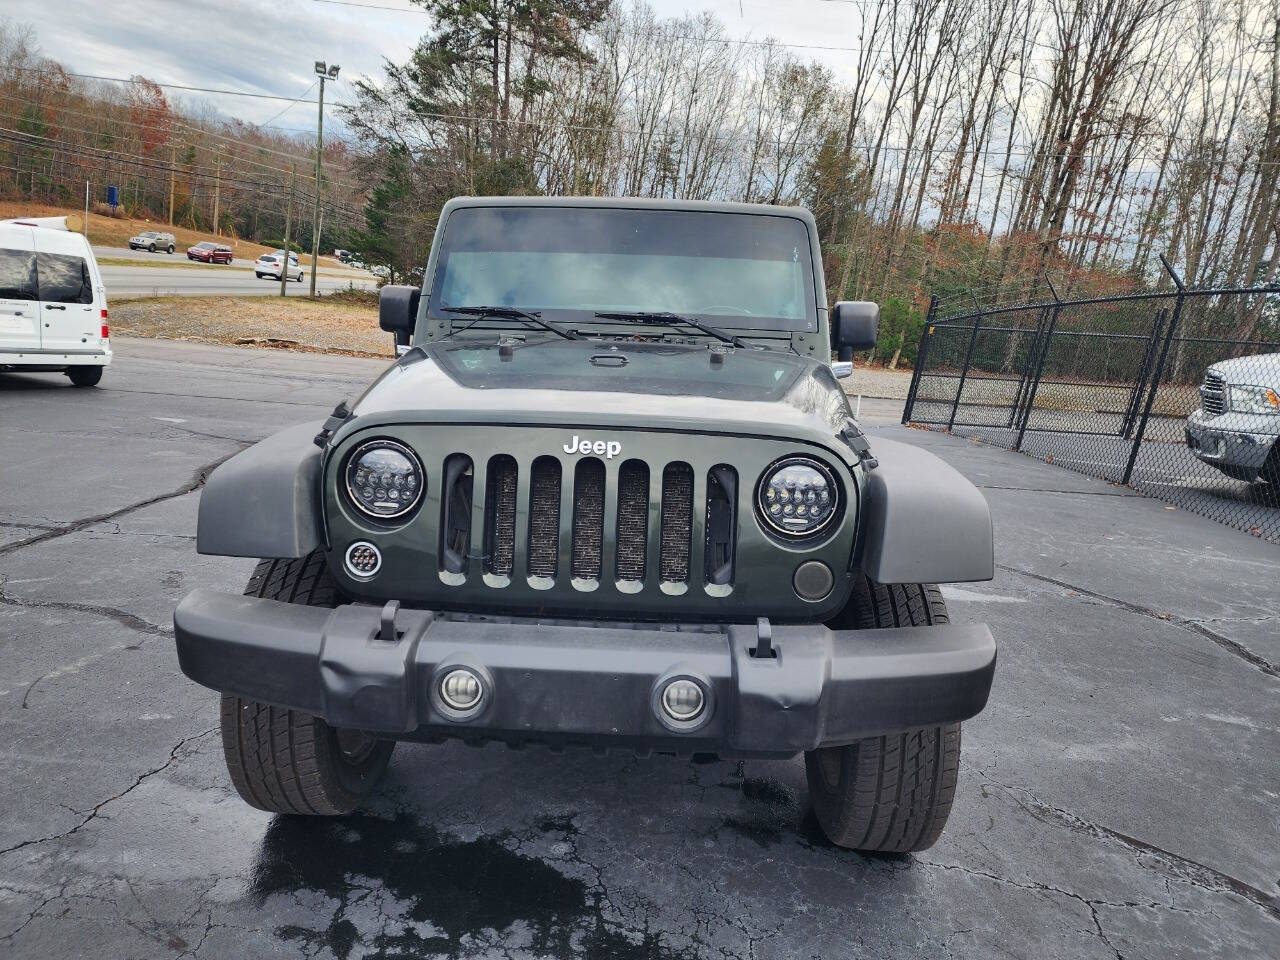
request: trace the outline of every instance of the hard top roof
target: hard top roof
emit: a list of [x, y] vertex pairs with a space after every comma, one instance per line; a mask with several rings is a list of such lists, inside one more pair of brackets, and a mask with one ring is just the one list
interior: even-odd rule
[[666, 211], [696, 211], [792, 217], [812, 223], [811, 212], [802, 207], [717, 201], [687, 200], [622, 197], [533, 196], [463, 197], [453, 197], [444, 206], [442, 214], [458, 208], [506, 206], [661, 210]]

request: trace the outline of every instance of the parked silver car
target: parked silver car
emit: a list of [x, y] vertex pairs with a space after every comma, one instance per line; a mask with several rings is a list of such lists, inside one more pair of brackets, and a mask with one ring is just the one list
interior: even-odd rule
[[[255, 263], [255, 276], [260, 279], [266, 277], [277, 280], [281, 279], [281, 272], [285, 254], [283, 250], [278, 250], [273, 253], [262, 254]], [[304, 272], [300, 266], [297, 254], [291, 252], [288, 256], [289, 263], [288, 272], [288, 280], [300, 282], [304, 279]]]
[[176, 239], [173, 234], [159, 231], [145, 231], [129, 238], [129, 250], [145, 249], [153, 253], [160, 250], [172, 255], [176, 248]]
[[1187, 446], [1195, 456], [1231, 477], [1248, 482], [1263, 481], [1280, 486], [1280, 407], [1280, 353], [1235, 358], [1210, 365], [1200, 388], [1201, 406], [1188, 419], [1185, 430]]

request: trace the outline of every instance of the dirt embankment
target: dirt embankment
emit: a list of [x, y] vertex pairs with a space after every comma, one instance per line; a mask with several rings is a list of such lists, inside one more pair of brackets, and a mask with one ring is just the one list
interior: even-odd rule
[[394, 356], [392, 337], [379, 329], [375, 293], [356, 291], [329, 295], [313, 301], [303, 297], [173, 297], [112, 301], [110, 316], [112, 332], [126, 335], [346, 354], [358, 356], [385, 357]]

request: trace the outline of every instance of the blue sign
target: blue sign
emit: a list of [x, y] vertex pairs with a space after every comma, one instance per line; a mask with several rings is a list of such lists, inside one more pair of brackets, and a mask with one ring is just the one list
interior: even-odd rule
[[107, 204], [113, 208], [119, 205], [118, 186], [107, 186]]

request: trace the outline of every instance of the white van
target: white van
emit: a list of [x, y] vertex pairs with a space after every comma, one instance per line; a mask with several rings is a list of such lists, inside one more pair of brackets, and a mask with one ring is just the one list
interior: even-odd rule
[[112, 357], [109, 339], [108, 314], [104, 285], [93, 252], [84, 235], [19, 221], [0, 222], [0, 370], [44, 372], [65, 372], [75, 386], [96, 386]]

